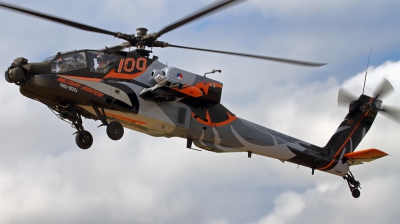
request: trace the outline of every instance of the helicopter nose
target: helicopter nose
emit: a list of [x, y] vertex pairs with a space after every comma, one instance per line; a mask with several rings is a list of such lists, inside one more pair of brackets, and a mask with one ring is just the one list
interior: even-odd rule
[[19, 57], [15, 59], [12, 64], [7, 70], [5, 73], [5, 78], [7, 82], [11, 83], [15, 83], [22, 82], [26, 77], [26, 70], [21, 67], [28, 65], [28, 61], [27, 59], [22, 57]]
[[15, 68], [8, 69], [5, 73], [5, 78], [7, 82], [12, 83], [16, 83], [22, 81], [26, 77], [23, 69], [19, 67], [13, 67]]

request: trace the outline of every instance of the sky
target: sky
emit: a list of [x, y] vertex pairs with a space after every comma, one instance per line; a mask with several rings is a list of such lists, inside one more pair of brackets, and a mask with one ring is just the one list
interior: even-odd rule
[[[0, 179], [0, 224], [34, 223], [154, 223], [245, 224], [338, 223], [344, 222], [373, 223], [400, 223], [400, 158], [399, 147], [400, 125], [379, 114], [370, 130], [357, 149], [377, 148], [391, 155], [372, 162], [352, 167], [351, 171], [361, 183], [361, 196], [357, 200], [352, 197], [346, 182], [341, 177], [318, 171], [311, 175], [311, 169], [269, 158], [255, 155], [250, 160], [245, 153], [220, 154], [186, 149], [186, 140], [178, 138], [155, 138], [127, 129], [122, 140], [114, 141], [108, 138], [104, 127], [97, 128], [99, 122], [84, 120], [85, 127], [94, 137], [94, 145], [84, 152], [75, 145], [73, 128], [56, 118], [45, 105], [22, 96], [16, 86], [0, 79]], [[356, 95], [361, 94], [365, 72], [368, 71], [365, 94], [371, 95], [381, 79], [387, 78], [397, 91], [383, 99], [383, 104], [400, 107], [400, 3], [396, 0], [369, 1], [355, 0], [331, 0], [277, 1], [249, 0], [188, 24], [162, 36], [159, 40], [179, 45], [263, 55], [326, 63], [323, 67], [313, 68], [174, 48], [154, 49], [154, 53], [163, 63], [202, 75], [214, 69], [221, 69], [222, 73], [207, 76], [223, 82], [222, 104], [240, 117], [319, 146], [324, 146], [347, 113], [347, 107], [337, 107], [337, 94], [341, 86]], [[208, 0], [151, 0], [49, 1], [8, 0], [4, 1], [108, 30], [135, 34], [137, 27], [147, 27], [153, 33], [214, 1]], [[0, 67], [5, 71], [15, 58], [23, 56], [31, 62], [38, 62], [58, 52], [82, 49], [98, 49], [118, 44], [123, 41], [104, 35], [87, 32], [12, 12], [0, 9]], [[372, 51], [367, 70], [368, 55], [372, 46]]]

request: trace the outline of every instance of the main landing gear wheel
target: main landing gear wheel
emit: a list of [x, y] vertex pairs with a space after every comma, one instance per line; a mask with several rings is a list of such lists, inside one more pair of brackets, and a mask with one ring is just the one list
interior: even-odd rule
[[121, 139], [124, 133], [124, 129], [120, 122], [114, 121], [113, 121], [107, 125], [107, 129], [106, 131], [109, 138], [113, 140], [117, 140]]
[[358, 198], [360, 196], [360, 192], [358, 188], [360, 188], [361, 190], [360, 183], [360, 182], [356, 180], [350, 170], [349, 173], [348, 173], [344, 176], [343, 177], [347, 182], [353, 197], [356, 198]]
[[75, 140], [77, 145], [82, 149], [86, 149], [90, 148], [93, 143], [93, 138], [89, 131], [84, 131], [82, 132], [78, 132], [76, 135]]

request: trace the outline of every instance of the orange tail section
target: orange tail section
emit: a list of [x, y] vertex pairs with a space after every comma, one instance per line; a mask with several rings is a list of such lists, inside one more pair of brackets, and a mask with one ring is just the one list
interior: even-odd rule
[[369, 162], [383, 157], [388, 155], [388, 154], [384, 152], [374, 148], [369, 148], [371, 149], [368, 149], [352, 152], [344, 154], [344, 157], [349, 165], [355, 165], [362, 164], [365, 162]]

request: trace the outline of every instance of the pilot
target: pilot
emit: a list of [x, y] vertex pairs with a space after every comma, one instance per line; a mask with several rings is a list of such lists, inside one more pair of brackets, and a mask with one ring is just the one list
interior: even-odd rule
[[63, 58], [59, 58], [57, 61], [57, 64], [59, 68], [60, 68], [58, 72], [63, 72], [68, 71], [68, 67], [67, 63]]
[[97, 58], [96, 56], [98, 67], [97, 66], [96, 71], [106, 72], [107, 68], [107, 61], [105, 57], [106, 56], [103, 56], [99, 54], [98, 56], [97, 54]]

